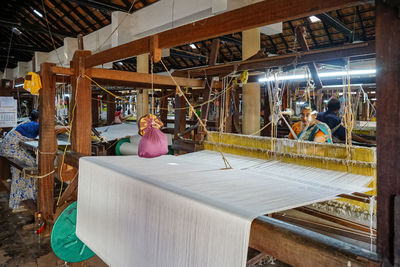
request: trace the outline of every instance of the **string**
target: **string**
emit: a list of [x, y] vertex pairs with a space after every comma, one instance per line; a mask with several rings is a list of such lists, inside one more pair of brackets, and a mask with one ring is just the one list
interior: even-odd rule
[[[59, 206], [59, 200], [60, 202], [63, 187], [63, 183], [62, 170], [64, 165], [66, 153], [67, 149], [71, 139], [71, 134], [69, 134], [68, 137], [67, 144], [64, 148], [61, 165], [60, 170], [60, 178], [61, 182], [59, 195], [57, 201], [56, 206]], [[78, 76], [76, 79], [76, 88], [74, 98], [74, 105], [71, 112], [71, 118], [69, 127], [72, 134], [72, 127], [75, 116], [75, 112], [77, 103], [78, 87], [79, 87], [78, 79], [84, 77]]]
[[96, 84], [99, 88], [111, 95], [117, 99], [119, 99], [125, 102], [128, 102], [129, 104], [129, 100], [126, 100], [126, 99], [116, 95], [103, 87], [97, 83], [97, 82], [92, 79], [87, 75], [85, 73], [85, 78], [89, 79], [91, 81]]
[[212, 136], [212, 134], [211, 136], [206, 128], [206, 126], [202, 120], [196, 112], [184, 93], [181, 89], [179, 85], [169, 71], [162, 60], [162, 58], [160, 61], [168, 74], [171, 78], [175, 84], [179, 95], [183, 97], [186, 102], [190, 107], [190, 108], [194, 113], [200, 124], [203, 128], [207, 135], [208, 136], [210, 137], [210, 140], [212, 144], [217, 146], [218, 150], [219, 154], [220, 153], [225, 165], [225, 169], [232, 169], [232, 168], [230, 164], [224, 155], [222, 151], [220, 146], [215, 142]]

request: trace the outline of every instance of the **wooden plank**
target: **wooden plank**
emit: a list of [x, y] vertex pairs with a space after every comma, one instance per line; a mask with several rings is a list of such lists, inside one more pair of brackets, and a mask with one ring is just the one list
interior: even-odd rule
[[54, 65], [55, 66], [52, 66], [51, 70], [53, 74], [69, 75], [73, 75], [74, 74], [74, 70], [72, 68], [58, 67]]
[[394, 239], [394, 266], [400, 266], [400, 195], [396, 195], [394, 199], [394, 230], [395, 234]]
[[91, 155], [91, 128], [92, 124], [91, 101], [92, 94], [91, 81], [85, 77], [86, 73], [85, 64], [86, 57], [90, 55], [91, 51], [77, 50], [74, 55], [72, 63], [73, 69], [75, 70], [71, 80], [72, 90], [71, 106], [73, 111], [75, 105], [74, 119], [72, 123], [71, 136], [71, 146], [72, 150], [85, 155]]
[[[54, 171], [54, 161], [56, 154], [57, 147], [55, 129], [55, 123], [54, 119], [55, 115], [55, 88], [56, 82], [55, 77], [51, 71], [51, 67], [55, 64], [51, 63], [42, 63], [41, 66], [40, 73], [42, 85], [42, 89], [40, 90], [39, 101], [40, 102], [39, 109], [40, 116], [39, 121], [39, 143], [38, 164], [39, 174], [44, 175]], [[45, 178], [38, 179], [38, 198], [37, 203], [38, 211], [42, 213], [42, 218], [47, 221], [52, 220], [53, 219], [54, 185], [54, 174], [50, 174]]]
[[95, 54], [88, 57], [86, 61], [86, 68], [92, 67], [106, 63], [124, 59], [142, 54], [149, 53], [150, 51], [150, 37], [145, 37], [135, 41], [133, 46], [131, 42], [116, 47], [105, 50]]
[[[269, 0], [260, 2], [240, 8], [218, 15], [162, 32], [157, 34], [159, 39], [159, 48], [168, 48], [229, 34], [288, 20], [292, 20], [338, 9], [368, 2], [369, 1], [341, 0], [327, 0], [323, 1], [315, 0], [288, 0], [284, 1], [278, 0]], [[150, 52], [149, 41], [151, 37], [146, 37], [94, 54], [87, 59], [86, 67], [91, 67], [118, 60], [131, 57]]]
[[400, 194], [400, 137], [397, 130], [400, 129], [400, 64], [399, 66], [400, 52], [399, 46], [400, 40], [400, 22], [397, 9], [388, 5], [382, 0], [377, 0], [376, 5], [376, 53], [377, 75], [376, 79], [377, 95], [377, 175], [377, 251], [383, 255], [385, 261], [393, 264], [394, 252], [394, 196]]
[[253, 221], [251, 228], [249, 246], [261, 252], [274, 257], [284, 262], [293, 266], [305, 267], [314, 266], [330, 266], [334, 267], [339, 266], [379, 266], [379, 258], [376, 254], [330, 237], [299, 227], [269, 217], [263, 216]]
[[258, 70], [263, 71], [267, 68], [293, 64], [304, 64], [312, 62], [320, 62], [339, 58], [375, 54], [375, 41], [369, 41], [367, 42], [352, 44], [329, 48], [320, 49], [316, 49], [306, 52], [300, 52], [296, 54], [292, 54], [251, 60], [221, 64], [214, 66], [195, 68], [187, 70], [175, 71], [172, 75], [179, 76], [196, 78], [199, 77], [204, 77], [206, 74], [211, 76], [214, 75], [225, 75], [235, 71], [233, 70], [242, 71], [246, 70], [253, 71]]
[[[104, 79], [117, 81], [130, 82], [137, 84], [137, 86], [147, 88], [151, 88], [152, 79], [151, 74], [143, 73], [122, 71], [116, 70], [100, 69], [92, 68], [89, 72], [91, 77], [94, 78]], [[203, 87], [203, 81], [198, 79], [183, 78], [179, 77], [174, 77], [175, 81], [181, 86], [188, 87]], [[154, 74], [153, 79], [154, 87], [167, 85], [168, 86], [174, 87], [176, 86], [174, 82], [171, 77], [167, 76]]]

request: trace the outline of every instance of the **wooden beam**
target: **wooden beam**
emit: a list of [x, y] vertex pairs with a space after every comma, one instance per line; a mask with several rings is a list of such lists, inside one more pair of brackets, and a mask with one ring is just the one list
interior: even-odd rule
[[263, 216], [253, 221], [251, 228], [249, 246], [261, 252], [274, 257], [284, 262], [293, 266], [305, 267], [312, 266], [380, 266], [379, 258], [376, 254], [330, 237], [296, 226], [269, 217]]
[[91, 155], [91, 130], [92, 124], [91, 101], [92, 94], [91, 81], [85, 77], [86, 73], [85, 62], [86, 57], [92, 53], [89, 51], [81, 50], [77, 50], [74, 55], [71, 65], [74, 70], [74, 74], [71, 78], [72, 91], [71, 104], [72, 110], [75, 108], [73, 115], [74, 119], [72, 123], [71, 136], [71, 147], [73, 151], [86, 155]]
[[[144, 73], [130, 72], [114, 70], [102, 69], [92, 68], [89, 72], [91, 77], [94, 78], [104, 79], [118, 81], [135, 83], [138, 87], [151, 88], [152, 76], [151, 74]], [[174, 87], [176, 86], [174, 82], [171, 77], [167, 76], [154, 74], [153, 77], [154, 87], [161, 86], [170, 86]], [[188, 87], [203, 87], [203, 80], [192, 79], [188, 78], [174, 77], [175, 81], [181, 86]]]
[[61, 67], [53, 66], [52, 65], [51, 70], [53, 74], [68, 75], [74, 75], [74, 69], [70, 68]]
[[345, 45], [338, 47], [318, 49], [314, 49], [307, 52], [302, 52], [295, 54], [282, 55], [282, 56], [269, 57], [258, 59], [235, 62], [213, 66], [204, 67], [185, 70], [176, 71], [172, 74], [176, 76], [191, 77], [195, 78], [198, 77], [204, 77], [205, 73], [208, 75], [225, 75], [235, 71], [242, 71], [246, 70], [253, 71], [258, 70], [263, 71], [267, 68], [269, 68], [292, 64], [295, 62], [298, 64], [304, 64], [312, 62], [320, 62], [339, 58], [375, 54], [375, 41], [369, 41], [367, 42]]
[[384, 257], [384, 261], [393, 264], [394, 258], [394, 236], [399, 234], [394, 232], [395, 227], [394, 222], [394, 196], [400, 194], [400, 166], [399, 162], [400, 158], [400, 138], [395, 129], [400, 129], [400, 67], [399, 63], [400, 55], [400, 51], [398, 47], [400, 40], [399, 30], [400, 26], [400, 20], [398, 16], [398, 9], [392, 7], [383, 0], [376, 0], [376, 53], [377, 75], [376, 79], [377, 93], [377, 146], [377, 251]]
[[[296, 19], [313, 15], [318, 12], [320, 13], [360, 4], [368, 1], [342, 0], [327, 0], [323, 1], [315, 0], [288, 0], [286, 1], [274, 0], [260, 2], [237, 9], [176, 28], [159, 33], [159, 48], [168, 48], [225, 35], [283, 21]], [[150, 37], [145, 37], [114, 48], [113, 48], [94, 54], [87, 59], [86, 67], [91, 67], [102, 64], [123, 59], [150, 52], [149, 41]]]
[[39, 184], [38, 191], [38, 198], [37, 203], [38, 211], [42, 213], [42, 218], [47, 221], [53, 219], [54, 185], [54, 176], [53, 172], [55, 168], [54, 163], [57, 147], [56, 143], [55, 124], [54, 120], [55, 114], [55, 94], [56, 90], [55, 87], [56, 83], [55, 78], [51, 71], [52, 63], [42, 63], [40, 73], [42, 84], [42, 88], [40, 91], [39, 99], [40, 103], [39, 110], [40, 115], [39, 132], [39, 146], [38, 163], [39, 175], [44, 175], [50, 173], [49, 175], [44, 178], [38, 179]]

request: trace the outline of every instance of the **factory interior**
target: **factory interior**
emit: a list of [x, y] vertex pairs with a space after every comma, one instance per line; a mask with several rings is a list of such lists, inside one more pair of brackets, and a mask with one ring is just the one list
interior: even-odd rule
[[400, 3], [396, 0], [117, 0], [3, 0], [0, 11], [0, 160], [0, 267], [82, 267], [224, 267], [299, 266], [400, 266], [400, 133]]

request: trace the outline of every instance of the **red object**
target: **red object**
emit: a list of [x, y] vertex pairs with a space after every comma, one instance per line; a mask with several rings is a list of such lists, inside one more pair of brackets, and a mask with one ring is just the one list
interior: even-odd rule
[[39, 235], [40, 234], [44, 231], [45, 227], [44, 223], [39, 229], [37, 229], [36, 233]]
[[168, 140], [166, 135], [157, 128], [153, 127], [150, 124], [145, 131], [145, 133], [141, 139], [139, 145], [138, 149], [138, 153], [139, 157], [150, 158], [152, 158], [160, 156], [168, 153]]

